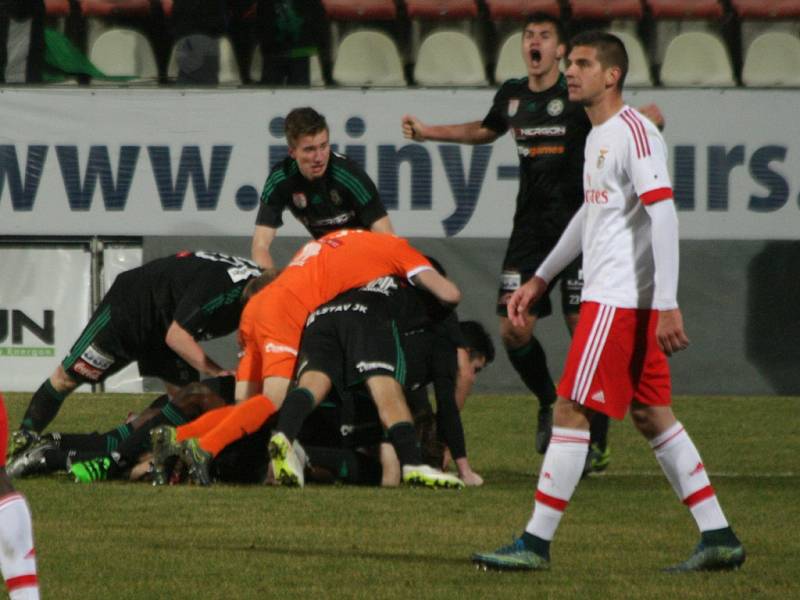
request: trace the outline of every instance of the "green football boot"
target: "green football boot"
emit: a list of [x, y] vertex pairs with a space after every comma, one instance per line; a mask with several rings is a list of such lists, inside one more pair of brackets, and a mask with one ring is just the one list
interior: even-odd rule
[[732, 546], [720, 545], [705, 545], [701, 542], [690, 557], [684, 562], [665, 568], [662, 572], [675, 573], [702, 571], [713, 571], [736, 570], [745, 562], [746, 554], [744, 548], [741, 544]]
[[520, 537], [508, 545], [491, 552], [473, 554], [471, 560], [481, 570], [529, 571], [543, 571], [549, 569], [549, 560], [528, 549]]

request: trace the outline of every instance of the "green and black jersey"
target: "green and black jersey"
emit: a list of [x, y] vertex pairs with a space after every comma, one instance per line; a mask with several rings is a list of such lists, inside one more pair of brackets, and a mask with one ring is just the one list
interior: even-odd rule
[[220, 337], [236, 330], [242, 310], [240, 299], [245, 285], [250, 279], [261, 274], [258, 266], [249, 260], [213, 252], [198, 251], [186, 252], [154, 260], [140, 267], [120, 274], [108, 294], [113, 294], [112, 319], [118, 329], [124, 328], [126, 337], [135, 347], [149, 346], [154, 340], [163, 340], [171, 321], [176, 321], [196, 339], [200, 340]]
[[499, 133], [511, 132], [516, 144], [520, 162], [519, 171], [520, 186], [516, 201], [513, 229], [508, 248], [504, 266], [521, 270], [537, 266], [535, 256], [548, 252], [558, 239], [571, 218], [583, 202], [582, 177], [584, 144], [591, 126], [583, 107], [569, 101], [565, 79], [562, 74], [554, 86], [542, 92], [530, 91], [527, 78], [509, 80], [504, 83], [495, 96], [492, 107], [484, 119], [482, 125]]
[[316, 239], [334, 230], [352, 228], [369, 228], [373, 223], [387, 214], [374, 184], [367, 174], [352, 160], [342, 155], [332, 152], [326, 173], [317, 180], [309, 181], [300, 172], [296, 161], [289, 156], [275, 166], [267, 179], [263, 189], [256, 224], [276, 228], [283, 224], [282, 213], [287, 207]]

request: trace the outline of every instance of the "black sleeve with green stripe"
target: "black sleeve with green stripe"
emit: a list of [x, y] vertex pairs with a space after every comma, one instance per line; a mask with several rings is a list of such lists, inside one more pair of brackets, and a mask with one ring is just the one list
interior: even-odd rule
[[208, 278], [197, 281], [182, 297], [176, 309], [173, 319], [196, 339], [202, 335], [213, 316], [240, 300], [244, 284], [234, 286], [227, 273], [220, 275], [219, 281], [212, 281]]
[[282, 214], [288, 202], [289, 188], [287, 182], [290, 175], [283, 163], [279, 163], [273, 169], [266, 181], [261, 195], [259, 211], [257, 215], [256, 224], [277, 228], [283, 224]]
[[387, 212], [380, 198], [377, 188], [372, 180], [362, 168], [355, 162], [343, 156], [335, 155], [331, 157], [330, 166], [333, 178], [337, 183], [347, 189], [354, 200], [353, 208], [361, 224], [368, 229], [375, 221], [386, 216]]

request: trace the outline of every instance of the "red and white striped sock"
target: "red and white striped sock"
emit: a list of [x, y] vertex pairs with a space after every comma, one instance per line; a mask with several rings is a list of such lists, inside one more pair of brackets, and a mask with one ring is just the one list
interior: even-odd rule
[[39, 593], [32, 530], [31, 516], [27, 503], [22, 495], [15, 492], [0, 499], [0, 566], [11, 600], [39, 600]]
[[713, 489], [698, 451], [688, 434], [679, 421], [675, 424], [650, 441], [656, 457], [670, 483], [680, 499], [690, 510], [700, 531], [704, 531], [720, 529], [729, 526]]
[[582, 474], [589, 446], [590, 431], [553, 427], [551, 438], [541, 469], [536, 492], [533, 514], [524, 531], [548, 541], [552, 540], [565, 510]]

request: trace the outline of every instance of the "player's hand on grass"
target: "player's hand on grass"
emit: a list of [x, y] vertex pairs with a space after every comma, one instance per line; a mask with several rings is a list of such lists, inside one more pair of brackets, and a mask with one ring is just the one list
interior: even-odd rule
[[477, 487], [483, 485], [484, 481], [482, 477], [478, 474], [470, 470], [470, 471], [459, 475], [459, 476], [467, 487]]
[[518, 327], [524, 327], [526, 324], [529, 307], [533, 304], [543, 295], [547, 288], [547, 284], [541, 277], [535, 276], [515, 290], [508, 302], [507, 307], [508, 317], [513, 324]]
[[402, 119], [402, 130], [405, 138], [420, 142], [425, 141], [423, 134], [422, 136], [423, 123], [413, 115], [404, 115]]
[[679, 309], [660, 311], [656, 331], [656, 336], [657, 342], [661, 350], [668, 356], [676, 352], [687, 348], [689, 344], [689, 340], [684, 330], [682, 315]]

